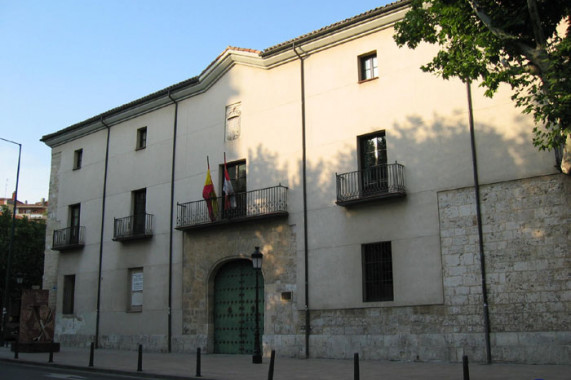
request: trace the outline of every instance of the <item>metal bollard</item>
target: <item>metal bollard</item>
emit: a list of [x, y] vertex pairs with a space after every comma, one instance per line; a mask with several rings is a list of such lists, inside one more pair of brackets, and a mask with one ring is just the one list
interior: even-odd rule
[[93, 367], [94, 365], [94, 342], [91, 342], [90, 347], [89, 367]]
[[196, 377], [201, 377], [201, 349], [199, 348], [197, 348], [196, 359]]
[[463, 366], [463, 380], [470, 380], [469, 371], [468, 361], [468, 357], [465, 355], [464, 354], [462, 358]]
[[16, 340], [14, 344], [14, 359], [18, 359], [19, 357], [19, 352], [18, 341]]
[[356, 353], [354, 355], [354, 380], [358, 380], [360, 379], [359, 362], [359, 355], [360, 354]]
[[53, 348], [54, 347], [50, 346], [49, 357], [48, 363], [53, 363]]
[[271, 353], [270, 363], [269, 367], [268, 376], [268, 380], [273, 380], [274, 369], [275, 355], [275, 350], [272, 350]]
[[138, 359], [137, 372], [142, 372], [142, 345], [139, 345], [138, 350]]

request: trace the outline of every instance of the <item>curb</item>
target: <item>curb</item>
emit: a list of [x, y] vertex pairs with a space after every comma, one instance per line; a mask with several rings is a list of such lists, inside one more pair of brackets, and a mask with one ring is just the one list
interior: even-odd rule
[[54, 368], [75, 370], [76, 371], [93, 373], [97, 372], [118, 375], [154, 379], [177, 380], [216, 380], [208, 377], [192, 377], [173, 375], [161, 374], [149, 372], [127, 371], [108, 368], [85, 367], [66, 364], [50, 363], [44, 363], [33, 361], [18, 359], [0, 358], [0, 362], [4, 362], [14, 364], [18, 364], [26, 366], [32, 366]]

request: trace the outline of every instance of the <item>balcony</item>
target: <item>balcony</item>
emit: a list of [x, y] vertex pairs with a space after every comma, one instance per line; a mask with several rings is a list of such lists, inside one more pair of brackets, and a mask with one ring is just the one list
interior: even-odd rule
[[149, 214], [142, 214], [140, 215], [136, 215], [120, 218], [114, 218], [114, 234], [113, 241], [124, 241], [151, 238], [153, 234], [152, 227], [153, 215]]
[[75, 227], [70, 227], [62, 229], [54, 230], [53, 234], [53, 238], [52, 249], [60, 251], [70, 250], [82, 248], [85, 243], [85, 226], [77, 226]]
[[177, 230], [185, 230], [203, 228], [226, 224], [242, 222], [252, 220], [284, 216], [288, 216], [287, 205], [287, 187], [280, 185], [278, 186], [236, 194], [236, 208], [224, 207], [225, 200], [223, 196], [212, 200], [210, 205], [204, 200], [185, 203], [179, 203], [177, 209]]
[[363, 170], [340, 174], [336, 174], [337, 198], [336, 205], [347, 207], [361, 203], [386, 199], [406, 197], [406, 193], [404, 171], [404, 166], [395, 162], [394, 164], [389, 164], [377, 166]]

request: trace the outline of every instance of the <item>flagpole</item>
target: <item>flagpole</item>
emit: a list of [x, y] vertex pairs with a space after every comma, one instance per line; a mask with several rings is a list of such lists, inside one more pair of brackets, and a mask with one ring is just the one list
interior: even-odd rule
[[207, 165], [208, 169], [210, 169], [209, 162], [209, 157], [207, 154]]

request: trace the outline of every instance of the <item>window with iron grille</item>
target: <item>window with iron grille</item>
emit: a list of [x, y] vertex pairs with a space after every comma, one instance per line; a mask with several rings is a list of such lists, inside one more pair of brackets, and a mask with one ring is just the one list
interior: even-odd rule
[[63, 285], [63, 297], [62, 314], [74, 314], [75, 282], [75, 275], [65, 275]]
[[382, 242], [366, 244], [362, 245], [363, 286], [363, 301], [367, 302], [390, 301], [394, 300], [393, 287], [392, 254], [391, 241], [387, 242]]

